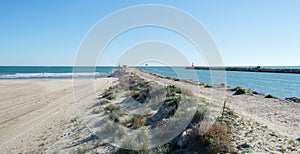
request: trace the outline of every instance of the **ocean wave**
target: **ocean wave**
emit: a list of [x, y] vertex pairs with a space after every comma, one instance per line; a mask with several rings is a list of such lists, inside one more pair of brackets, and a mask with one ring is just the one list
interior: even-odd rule
[[28, 79], [33, 78], [37, 79], [50, 78], [74, 78], [72, 77], [79, 78], [95, 78], [104, 77], [108, 76], [108, 73], [102, 72], [95, 72], [93, 73], [24, 73], [6, 74], [0, 74], [0, 79]]

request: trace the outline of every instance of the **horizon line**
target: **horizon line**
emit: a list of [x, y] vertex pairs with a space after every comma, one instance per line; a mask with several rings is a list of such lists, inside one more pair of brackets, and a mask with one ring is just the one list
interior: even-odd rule
[[[0, 67], [118, 67], [119, 65], [98, 65], [93, 66], [85, 65], [80, 66], [70, 65], [0, 65]], [[224, 67], [241, 66], [254, 66], [252, 67], [261, 66], [300, 66], [300, 64], [265, 64], [261, 65], [257, 64], [248, 64], [250, 65], [244, 64], [229, 64], [227, 65], [223, 65]], [[130, 65], [126, 65], [129, 67], [189, 67], [193, 65], [172, 65], [168, 66], [164, 65], [147, 65], [149, 66], [142, 65], [138, 65], [134, 66]], [[194, 65], [194, 67], [219, 67], [221, 66], [217, 66], [201, 65]], [[123, 66], [124, 65], [120, 65], [121, 66]]]

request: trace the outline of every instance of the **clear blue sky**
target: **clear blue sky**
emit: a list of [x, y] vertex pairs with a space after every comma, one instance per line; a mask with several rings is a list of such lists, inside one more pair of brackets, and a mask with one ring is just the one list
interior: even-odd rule
[[[184, 10], [198, 19], [208, 30], [214, 38], [220, 50], [225, 65], [300, 65], [300, 0], [221, 0], [217, 1], [211, 0], [202, 1], [198, 0], [191, 1], [177, 0], [154, 0], [150, 1], [114, 0], [105, 1], [93, 0], [86, 1], [70, 0], [59, 1], [59, 0], [48, 1], [44, 0], [28, 0], [24, 1], [18, 0], [0, 1], [0, 65], [73, 65], [77, 50], [82, 40], [91, 27], [103, 18], [113, 12], [126, 7], [141, 4], [160, 4], [169, 5]], [[156, 39], [169, 40], [160, 36], [162, 30], [156, 29], [153, 35], [148, 35], [144, 38], [139, 36], [137, 32], [123, 37], [135, 38], [139, 41], [150, 39]], [[111, 61], [107, 55], [118, 55], [112, 51], [121, 50], [112, 45], [111, 51], [106, 53], [107, 58], [103, 54], [103, 60], [100, 64], [110, 65]], [[187, 57], [199, 65], [192, 52], [186, 51]], [[151, 31], [151, 29], [139, 31], [142, 32]], [[125, 42], [124, 47], [130, 44]], [[176, 47], [176, 41], [172, 42]]]

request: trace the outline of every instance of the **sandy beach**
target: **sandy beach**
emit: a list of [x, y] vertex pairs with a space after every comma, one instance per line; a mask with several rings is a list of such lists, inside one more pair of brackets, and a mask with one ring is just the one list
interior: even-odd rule
[[[33, 79], [28, 80], [0, 80], [0, 85], [1, 89], [0, 96], [0, 149], [1, 153], [28, 153], [45, 151], [45, 148], [56, 142], [62, 131], [64, 124], [70, 120], [70, 118], [77, 114], [75, 105], [73, 92], [72, 79], [37, 80]], [[99, 92], [109, 87], [111, 79], [103, 78], [95, 80], [95, 84], [98, 85], [97, 90]], [[85, 85], [81, 85], [82, 92], [86, 88]]]
[[[79, 105], [75, 103], [73, 91], [72, 79], [38, 80], [30, 79], [32, 80], [0, 80], [0, 85], [1, 89], [0, 96], [0, 149], [1, 153], [34, 153], [38, 152], [47, 153], [73, 153], [79, 150], [83, 147], [93, 152], [90, 153], [107, 153], [113, 151], [114, 147], [106, 144], [103, 146], [101, 141], [98, 142], [95, 136], [90, 133], [83, 122], [95, 115], [83, 116], [79, 115], [78, 110]], [[233, 143], [235, 147], [246, 144], [251, 147], [252, 152], [264, 152], [268, 153], [273, 152], [280, 151], [279, 147], [285, 148], [289, 148], [292, 140], [294, 150], [289, 152], [295, 153], [299, 152], [299, 143], [300, 133], [298, 129], [300, 125], [300, 104], [276, 98], [267, 98], [263, 95], [250, 93], [241, 95], [233, 95], [234, 92], [218, 85], [207, 88], [195, 81], [191, 82], [170, 79], [156, 74], [129, 68], [129, 72], [140, 77], [145, 80], [154, 82], [160, 85], [174, 85], [186, 88], [192, 93], [206, 102], [217, 108], [221, 109], [225, 99], [227, 102], [227, 106], [235, 113], [236, 117], [231, 122], [234, 126], [231, 131], [233, 136]], [[105, 89], [112, 85], [112, 78], [103, 78], [95, 80], [96, 95], [101, 95]], [[76, 87], [85, 93], [88, 88], [94, 88], [83, 84]], [[87, 101], [86, 104], [91, 106], [96, 102]], [[86, 110], [87, 113], [95, 112], [90, 110]], [[216, 96], [212, 98], [212, 93]], [[118, 79], [113, 78], [115, 82]], [[117, 99], [117, 103], [121, 101]]]

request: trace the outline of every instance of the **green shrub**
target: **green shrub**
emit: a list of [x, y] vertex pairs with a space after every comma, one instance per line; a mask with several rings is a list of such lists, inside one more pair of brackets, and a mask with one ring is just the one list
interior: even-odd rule
[[172, 78], [173, 77], [167, 76], [164, 78], [171, 80]]
[[116, 98], [116, 96], [112, 88], [108, 88], [110, 89], [105, 90], [103, 94], [102, 98], [105, 98], [109, 100], [112, 100]]
[[206, 115], [208, 111], [207, 107], [201, 107], [203, 108], [198, 108], [190, 124], [192, 125], [196, 125], [202, 121]]
[[120, 115], [116, 112], [113, 112], [109, 114], [109, 119], [110, 119], [115, 122], [119, 122], [120, 121], [119, 116]]
[[116, 110], [119, 110], [121, 108], [118, 106], [116, 106], [112, 104], [107, 105], [109, 106], [104, 107], [104, 110], [107, 111], [112, 112]]
[[242, 88], [238, 88], [234, 94], [232, 95], [241, 95], [246, 93], [246, 90]]
[[177, 78], [173, 78], [174, 81], [179, 81], [181, 80]]
[[269, 94], [264, 97], [266, 98], [278, 98], [274, 96], [270, 94]]
[[212, 88], [212, 85], [208, 84], [206, 84], [205, 83], [204, 88]]
[[164, 105], [167, 106], [174, 106], [177, 110], [178, 104], [180, 101], [181, 100], [181, 96], [179, 94], [178, 96], [170, 97], [169, 99], [165, 100]]
[[174, 96], [177, 94], [175, 93], [180, 94], [181, 92], [181, 88], [176, 86], [177, 85], [168, 85], [167, 87], [166, 85], [167, 96]]

